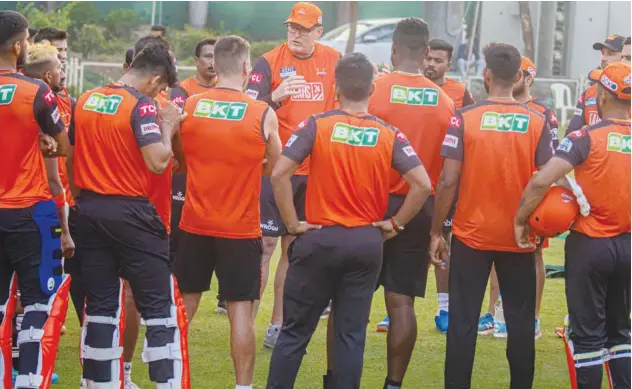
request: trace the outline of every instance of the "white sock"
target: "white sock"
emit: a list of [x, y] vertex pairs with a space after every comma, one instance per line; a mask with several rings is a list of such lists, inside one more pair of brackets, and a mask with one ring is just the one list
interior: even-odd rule
[[235, 389], [252, 389], [252, 385], [246, 385], [248, 386], [242, 385], [237, 385], [236, 384]]
[[443, 310], [447, 312], [449, 311], [449, 294], [447, 293], [439, 293], [437, 294], [438, 298], [438, 304], [437, 315], [439, 315], [440, 311]]
[[124, 362], [124, 380], [125, 384], [130, 383], [132, 383], [131, 382], [132, 362]]

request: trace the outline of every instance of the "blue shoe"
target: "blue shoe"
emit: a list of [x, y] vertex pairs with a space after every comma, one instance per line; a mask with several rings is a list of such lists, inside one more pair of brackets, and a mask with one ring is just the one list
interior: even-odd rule
[[502, 323], [496, 322], [494, 325], [494, 329], [493, 336], [496, 338], [506, 338], [507, 336], [507, 330], [506, 323]]
[[542, 337], [542, 333], [540, 324], [540, 320], [541, 319], [537, 318], [535, 320], [535, 338], [536, 340], [541, 338]]
[[384, 318], [384, 320], [379, 323], [378, 324], [376, 330], [377, 328], [377, 332], [388, 332], [389, 329], [390, 319], [388, 315]]
[[59, 381], [59, 376], [55, 373], [52, 374], [51, 383], [53, 384], [57, 384]]
[[494, 331], [494, 319], [492, 315], [488, 312], [479, 319], [478, 328], [478, 334], [481, 335], [488, 335], [493, 333]]
[[440, 310], [439, 315], [435, 316], [435, 319], [436, 329], [440, 332], [445, 334], [446, 333], [448, 329], [449, 317], [448, 311], [442, 310]]
[[13, 386], [15, 386], [15, 382], [18, 374], [18, 371], [14, 369], [12, 371], [12, 382]]

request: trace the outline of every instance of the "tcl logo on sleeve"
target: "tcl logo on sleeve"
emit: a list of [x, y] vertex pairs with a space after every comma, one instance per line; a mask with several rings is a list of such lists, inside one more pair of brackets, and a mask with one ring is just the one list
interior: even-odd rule
[[53, 92], [51, 91], [53, 90], [48, 90], [48, 92], [44, 95], [44, 99], [47, 104], [50, 104], [54, 102], [55, 101], [55, 97]]
[[249, 81], [250, 83], [259, 84], [263, 81], [263, 75], [259, 73], [252, 73], [249, 79]]
[[298, 124], [298, 128], [300, 129], [304, 128], [307, 123], [308, 119], [306, 119], [302, 121]]
[[582, 129], [574, 131], [569, 134], [568, 133], [568, 137], [574, 138], [578, 138], [582, 137], [586, 134], [586, 130]]
[[183, 105], [185, 102], [185, 98], [182, 96], [176, 96], [172, 101], [174, 104], [179, 105]]
[[400, 131], [398, 131], [396, 135], [396, 137], [399, 141], [403, 142], [408, 140], [407, 139], [405, 135]]
[[152, 103], [145, 103], [139, 106], [139, 112], [141, 117], [144, 117], [148, 115], [155, 115], [157, 112], [155, 105]]
[[451, 127], [452, 126], [456, 128], [459, 128], [461, 125], [461, 120], [459, 117], [455, 116], [453, 116], [450, 120]]

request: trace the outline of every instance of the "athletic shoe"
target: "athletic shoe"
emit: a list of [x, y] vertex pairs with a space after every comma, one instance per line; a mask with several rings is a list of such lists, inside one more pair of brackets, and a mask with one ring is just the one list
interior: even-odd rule
[[478, 326], [478, 334], [481, 335], [488, 335], [493, 333], [494, 331], [494, 319], [492, 315], [488, 312], [479, 319]]
[[379, 323], [378, 322], [377, 329], [376, 327], [377, 332], [388, 332], [389, 330], [390, 319], [388, 315]]
[[541, 338], [542, 337], [542, 333], [540, 324], [540, 320], [541, 319], [537, 318], [535, 320], [535, 338], [536, 340]]
[[320, 319], [328, 319], [329, 315], [331, 311], [331, 300], [328, 305], [324, 310], [320, 317]]
[[494, 329], [493, 336], [496, 338], [506, 338], [507, 336], [507, 330], [506, 323], [502, 323], [496, 322], [494, 325]]
[[52, 374], [51, 383], [53, 384], [57, 384], [59, 381], [59, 376], [55, 373]]
[[217, 313], [226, 314], [227, 314], [227, 302], [224, 300], [218, 300], [218, 304], [216, 310]]
[[139, 389], [141, 388], [132, 382], [127, 382], [124, 387], [124, 389]]
[[15, 386], [15, 382], [18, 374], [18, 371], [14, 369], [12, 369], [12, 382], [13, 386]]
[[263, 346], [266, 349], [274, 349], [280, 333], [280, 328], [267, 328], [265, 336]]
[[440, 310], [439, 315], [435, 316], [435, 320], [436, 328], [438, 331], [445, 334], [447, 332], [448, 328], [448, 320], [449, 316], [448, 311], [442, 310]]

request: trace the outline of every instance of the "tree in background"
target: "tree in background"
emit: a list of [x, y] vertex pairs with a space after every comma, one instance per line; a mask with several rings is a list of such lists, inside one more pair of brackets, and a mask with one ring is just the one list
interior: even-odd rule
[[524, 55], [529, 58], [533, 60], [534, 59], [533, 32], [532, 21], [530, 12], [529, 3], [525, 1], [519, 1], [519, 11], [521, 22], [523, 42], [524, 42]]
[[82, 26], [77, 33], [77, 37], [72, 44], [73, 49], [82, 54], [84, 59], [88, 59], [90, 54], [104, 47], [106, 41], [102, 31], [102, 28], [93, 24], [87, 24]]
[[349, 3], [350, 11], [349, 15], [350, 19], [350, 31], [345, 50], [345, 55], [353, 52], [355, 44], [356, 38], [357, 25], [358, 17], [358, 1], [352, 1]]

